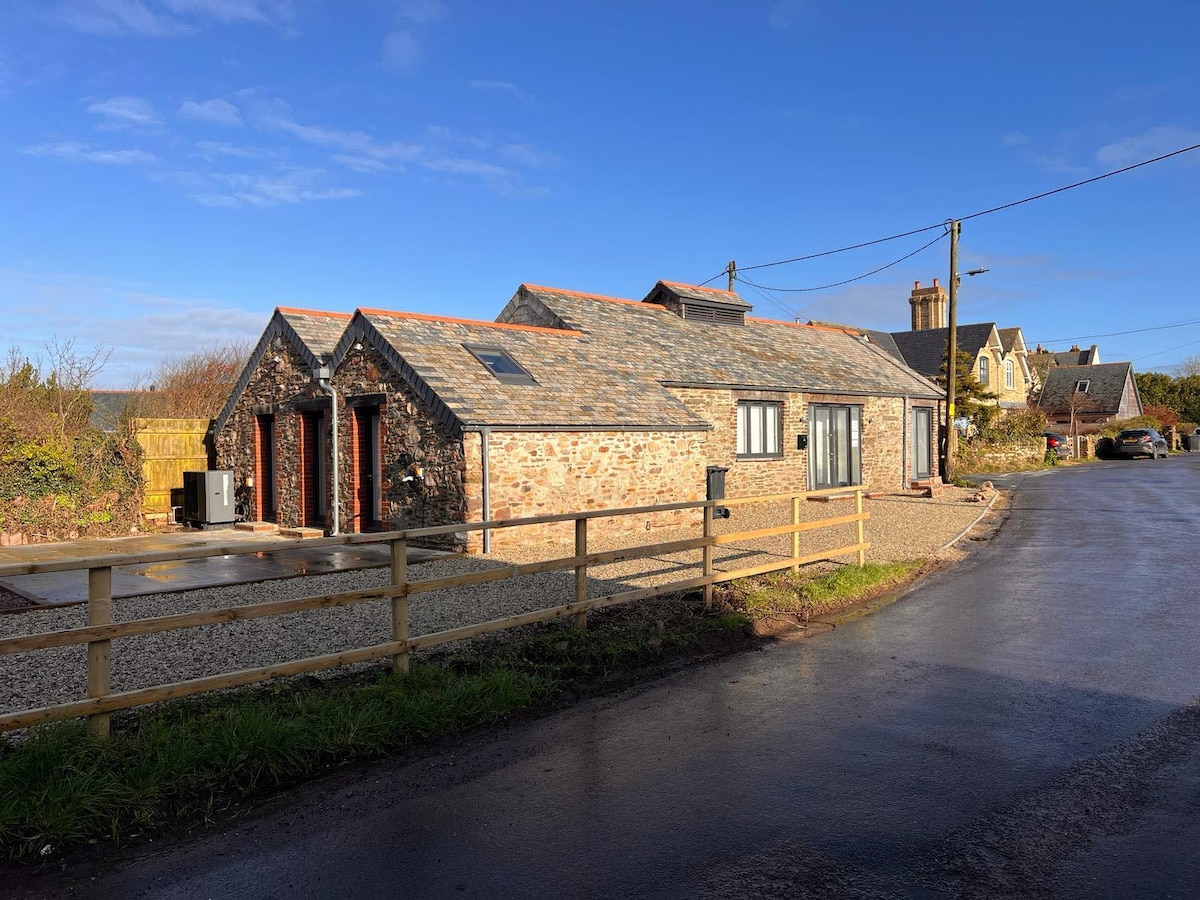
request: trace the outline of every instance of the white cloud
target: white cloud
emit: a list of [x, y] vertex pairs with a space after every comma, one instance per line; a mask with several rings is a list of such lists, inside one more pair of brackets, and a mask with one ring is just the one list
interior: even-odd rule
[[561, 160], [556, 154], [526, 143], [514, 143], [501, 146], [498, 152], [515, 163], [530, 168], [551, 168], [558, 165]]
[[211, 161], [220, 157], [229, 157], [245, 159], [270, 159], [279, 156], [275, 151], [257, 147], [233, 145], [224, 142], [206, 141], [200, 141], [193, 144], [193, 155]]
[[785, 29], [791, 26], [799, 17], [806, 7], [805, 0], [774, 0], [770, 7], [768, 14], [768, 22], [774, 29]]
[[1200, 131], [1182, 126], [1159, 126], [1137, 135], [1130, 136], [1103, 146], [1096, 153], [1097, 162], [1106, 167], [1118, 167], [1131, 164], [1162, 155], [1200, 143]]
[[87, 107], [87, 111], [102, 118], [101, 129], [152, 129], [161, 125], [161, 118], [151, 103], [146, 99], [130, 96], [118, 96], [105, 101], [93, 103]]
[[502, 80], [480, 79], [474, 79], [469, 82], [470, 87], [478, 91], [506, 93], [520, 100], [525, 101], [529, 99], [528, 95], [512, 82]]
[[211, 99], [206, 101], [198, 102], [189, 100], [182, 103], [177, 114], [180, 118], [208, 123], [226, 127], [239, 127], [243, 124], [241, 116], [237, 108], [231, 103], [222, 99]]
[[400, 17], [422, 25], [429, 24], [442, 18], [446, 11], [445, 5], [439, 0], [400, 0], [396, 6], [396, 11]]
[[265, 173], [218, 173], [180, 172], [164, 177], [183, 186], [193, 200], [208, 206], [266, 208], [322, 200], [350, 199], [362, 195], [362, 191], [352, 188], [329, 186], [327, 174], [322, 169], [294, 168]]
[[[106, 278], [22, 269], [0, 269], [0, 308], [5, 308], [5, 340], [33, 356], [43, 347], [48, 335], [75, 340], [81, 348], [104, 345], [113, 351], [93, 387], [119, 389], [132, 387], [167, 358], [178, 356], [196, 346], [217, 345], [233, 340], [257, 338], [269, 319], [269, 310], [250, 312], [218, 299], [163, 296], [149, 292], [146, 284], [130, 284]], [[188, 335], [187, 346], [180, 346], [180, 335]]]
[[68, 27], [91, 34], [104, 35], [132, 34], [155, 37], [166, 37], [186, 33], [188, 29], [184, 24], [170, 16], [154, 12], [141, 0], [76, 0], [60, 5], [55, 11], [55, 18]]
[[400, 164], [389, 164], [374, 158], [349, 154], [335, 154], [331, 159], [354, 171], [363, 174], [380, 174], [393, 171], [400, 172], [404, 171], [404, 166]]
[[381, 63], [384, 67], [392, 69], [411, 69], [419, 66], [423, 59], [423, 53], [416, 39], [409, 31], [397, 31], [389, 34], [385, 37], [381, 52]]
[[544, 168], [559, 163], [558, 156], [529, 144], [510, 144], [498, 151], [488, 139], [454, 132], [444, 126], [429, 126], [420, 141], [382, 141], [363, 131], [338, 129], [298, 122], [287, 102], [274, 98], [265, 98], [250, 90], [239, 95], [249, 122], [257, 128], [286, 133], [303, 142], [335, 151], [334, 161], [359, 173], [378, 174], [388, 171], [399, 172], [410, 166], [441, 174], [476, 179], [495, 192], [510, 197], [544, 196], [548, 191], [544, 188], [524, 185], [520, 172], [486, 159], [469, 158], [450, 149], [468, 147], [480, 153], [490, 153], [527, 167]]
[[213, 22], [224, 24], [255, 24], [282, 27], [292, 20], [294, 9], [291, 0], [67, 0], [58, 3], [52, 12], [53, 19], [65, 26], [82, 32], [99, 35], [135, 35], [149, 37], [171, 37], [192, 33], [195, 25]]
[[151, 153], [136, 149], [113, 150], [94, 149], [85, 143], [73, 141], [63, 141], [24, 148], [23, 152], [30, 155], [52, 157], [75, 163], [84, 162], [117, 165], [133, 165], [154, 163], [158, 159]]
[[279, 24], [292, 19], [294, 9], [290, 0], [163, 0], [163, 4], [172, 12], [178, 14], [198, 14], [222, 23], [236, 23], [240, 22], [264, 24]]

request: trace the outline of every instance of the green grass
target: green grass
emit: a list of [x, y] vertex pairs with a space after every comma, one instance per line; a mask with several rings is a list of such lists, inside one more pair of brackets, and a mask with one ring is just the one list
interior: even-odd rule
[[177, 821], [205, 821], [231, 803], [307, 779], [344, 762], [374, 757], [499, 720], [518, 710], [552, 699], [559, 689], [571, 683], [598, 680], [703, 646], [706, 638], [743, 630], [748, 619], [738, 613], [703, 614], [695, 602], [665, 599], [594, 613], [585, 631], [562, 622], [536, 627], [470, 652], [442, 653], [403, 677], [377, 672], [328, 681], [311, 678], [272, 683], [255, 689], [214, 694], [114, 716], [111, 740], [99, 742], [82, 722], [59, 723], [33, 729], [25, 742], [0, 740], [0, 856], [25, 860], [50, 855], [98, 838], [118, 840]]
[[717, 595], [721, 602], [732, 611], [745, 613], [753, 617], [784, 614], [797, 616], [803, 620], [845, 608], [879, 592], [911, 580], [922, 565], [917, 560], [883, 564], [870, 563], [863, 567], [846, 565], [820, 575], [803, 569], [799, 572], [783, 571], [730, 583], [719, 587]]

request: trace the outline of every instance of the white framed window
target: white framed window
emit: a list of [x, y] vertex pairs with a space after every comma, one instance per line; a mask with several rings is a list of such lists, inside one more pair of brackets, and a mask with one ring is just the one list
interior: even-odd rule
[[742, 458], [782, 458], [782, 403], [763, 401], [739, 401], [737, 408], [737, 457]]
[[1014, 363], [1011, 359], [1004, 362], [1004, 374], [1005, 388], [1008, 390], [1013, 390], [1015, 386], [1015, 368]]
[[1075, 393], [1088, 393], [1090, 386], [1090, 380], [1081, 380], [1076, 383]]
[[985, 357], [981, 357], [979, 361], [979, 373], [978, 380], [983, 385], [989, 385], [989, 360]]

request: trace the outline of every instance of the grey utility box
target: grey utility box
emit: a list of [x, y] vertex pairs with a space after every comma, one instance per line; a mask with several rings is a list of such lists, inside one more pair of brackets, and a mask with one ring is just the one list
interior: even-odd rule
[[183, 521], [189, 526], [199, 528], [230, 525], [235, 522], [235, 506], [233, 470], [208, 470], [204, 471], [184, 471], [183, 476]]

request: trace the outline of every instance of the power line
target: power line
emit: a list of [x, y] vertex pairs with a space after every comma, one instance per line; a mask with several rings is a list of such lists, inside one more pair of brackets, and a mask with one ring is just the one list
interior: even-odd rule
[[[1200, 149], [1199, 143], [1117, 169], [1080, 181], [964, 216], [957, 217], [958, 221], [965, 221], [988, 215], [1090, 184], [1180, 155]], [[804, 261], [849, 251], [910, 236], [944, 226], [943, 222], [889, 236], [817, 253], [757, 265], [741, 267], [738, 271], [746, 271]]]
[[742, 277], [737, 273], [742, 270], [735, 270], [735, 279], [751, 286], [780, 292], [795, 293], [820, 291], [849, 284], [866, 278], [895, 266], [915, 256], [946, 237], [949, 232], [947, 231], [915, 250], [889, 263], [857, 276], [841, 281], [818, 286], [801, 288], [791, 288], [769, 287], [751, 281]]
[[1053, 339], [1046, 339], [1034, 341], [1035, 344], [1047, 344], [1070, 341], [1086, 340], [1096, 338], [1127, 335], [1160, 330], [1164, 330], [1200, 324], [1200, 318], [1182, 322], [1109, 333], [1102, 333], [1071, 337], [1064, 337]]
[[701, 287], [706, 285], [720, 277], [727, 274], [728, 269], [723, 269], [715, 275], [709, 278], [702, 282], [700, 282], [695, 286]]
[[773, 304], [785, 312], [789, 319], [794, 319], [797, 313], [789, 306], [780, 300], [766, 293], [757, 286], [746, 282], [747, 286], [762, 298]]
[[1135, 358], [1133, 362], [1139, 361], [1159, 355], [1192, 346], [1196, 344], [1200, 344], [1200, 340], [1195, 340], [1180, 345]]

